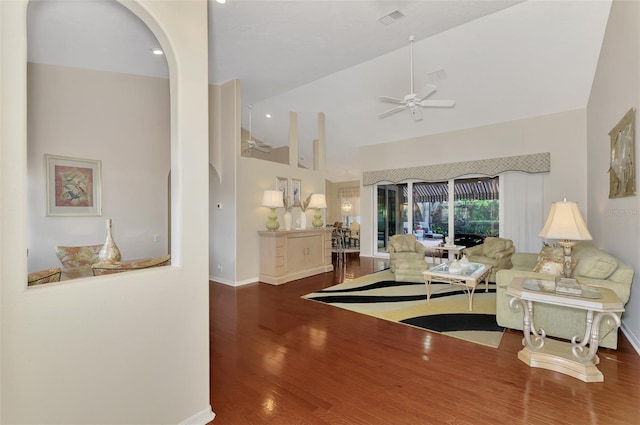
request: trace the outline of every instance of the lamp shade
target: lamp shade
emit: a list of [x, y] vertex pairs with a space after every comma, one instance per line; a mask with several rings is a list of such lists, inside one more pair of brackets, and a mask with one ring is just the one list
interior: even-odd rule
[[327, 206], [325, 194], [312, 194], [311, 197], [308, 208], [321, 209], [327, 208]]
[[283, 193], [278, 190], [265, 190], [263, 196], [262, 206], [267, 207], [275, 208], [284, 207], [283, 197]]
[[540, 237], [551, 239], [574, 240], [591, 240], [592, 237], [578, 208], [577, 202], [567, 202], [566, 199], [562, 202], [553, 202], [546, 222], [543, 228], [539, 234]]

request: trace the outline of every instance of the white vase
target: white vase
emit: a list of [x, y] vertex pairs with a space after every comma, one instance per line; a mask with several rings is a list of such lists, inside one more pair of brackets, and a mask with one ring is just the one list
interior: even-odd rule
[[292, 224], [292, 214], [288, 211], [284, 214], [283, 218], [284, 222], [285, 230], [291, 230]]
[[306, 215], [305, 211], [301, 211], [300, 220], [300, 228], [302, 229], [306, 229]]

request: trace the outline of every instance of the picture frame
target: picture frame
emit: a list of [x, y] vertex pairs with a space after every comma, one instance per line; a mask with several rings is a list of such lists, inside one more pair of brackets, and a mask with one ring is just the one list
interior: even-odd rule
[[292, 179], [292, 188], [291, 197], [293, 202], [293, 206], [300, 207], [301, 205], [301, 179]]
[[611, 199], [632, 196], [636, 195], [635, 172], [635, 108], [631, 108], [609, 133], [610, 139], [610, 160], [609, 177], [610, 183], [609, 198]]
[[287, 203], [287, 199], [289, 195], [289, 179], [285, 177], [276, 177], [276, 189], [282, 192], [284, 205], [288, 204]]
[[101, 160], [83, 159], [45, 154], [46, 216], [101, 216]]

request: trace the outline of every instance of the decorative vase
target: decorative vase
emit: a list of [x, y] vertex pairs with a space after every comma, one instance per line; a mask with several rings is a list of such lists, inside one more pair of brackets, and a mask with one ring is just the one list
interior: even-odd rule
[[121, 261], [121, 255], [120, 251], [114, 241], [112, 235], [112, 220], [108, 218], [106, 224], [107, 226], [106, 235], [106, 239], [104, 244], [100, 250], [98, 255], [99, 261], [104, 262], [110, 262], [112, 263]]
[[300, 228], [302, 229], [306, 229], [306, 215], [305, 211], [301, 211], [300, 220]]
[[285, 230], [291, 230], [292, 224], [292, 216], [291, 212], [287, 211], [284, 214], [283, 218], [284, 222]]

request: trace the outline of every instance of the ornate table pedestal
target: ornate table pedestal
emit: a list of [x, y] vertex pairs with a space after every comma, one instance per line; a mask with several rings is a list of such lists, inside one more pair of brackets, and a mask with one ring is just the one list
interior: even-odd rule
[[[518, 358], [531, 367], [543, 368], [566, 374], [586, 382], [604, 382], [604, 376], [596, 366], [599, 362], [597, 351], [600, 339], [600, 326], [603, 319], [609, 325], [611, 330], [615, 331], [620, 325], [620, 319], [616, 313], [623, 312], [625, 307], [614, 292], [605, 288], [597, 288], [601, 295], [598, 299], [561, 295], [554, 292], [549, 292], [526, 289], [523, 285], [527, 278], [514, 278], [508, 287], [506, 293], [512, 297], [509, 302], [510, 308], [514, 310], [523, 309], [523, 330], [524, 336], [523, 343], [524, 347], [518, 354]], [[533, 306], [534, 302], [556, 305], [586, 310], [586, 327], [584, 336], [574, 336], [570, 343], [561, 341], [546, 339], [544, 330], [536, 328], [534, 322]]]

